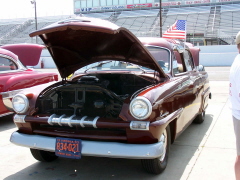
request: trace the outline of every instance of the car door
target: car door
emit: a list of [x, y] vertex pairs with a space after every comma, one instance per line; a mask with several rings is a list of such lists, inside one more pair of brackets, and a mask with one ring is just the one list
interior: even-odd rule
[[183, 111], [182, 113], [178, 119], [177, 124], [177, 135], [178, 135], [188, 126], [198, 113], [201, 105], [200, 103], [202, 83], [201, 82], [201, 77], [198, 72], [194, 65], [193, 59], [190, 52], [187, 50], [185, 50], [181, 52], [176, 51], [175, 54], [176, 62], [178, 63], [173, 63], [173, 70], [174, 78], [178, 78], [181, 83], [178, 88], [179, 90], [178, 98], [176, 98], [177, 104], [181, 104], [182, 109], [183, 107]]
[[192, 111], [189, 112], [191, 116], [191, 117], [195, 117], [198, 113], [201, 105], [201, 93], [203, 90], [202, 78], [199, 72], [195, 66], [194, 63], [192, 56], [190, 52], [191, 51], [186, 50], [183, 52], [184, 62], [186, 66], [187, 72], [189, 72], [189, 75], [191, 84], [193, 100], [191, 107], [188, 108]]

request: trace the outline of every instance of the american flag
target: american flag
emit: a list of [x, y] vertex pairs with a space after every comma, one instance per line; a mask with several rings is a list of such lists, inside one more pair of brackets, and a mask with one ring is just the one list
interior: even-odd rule
[[165, 32], [162, 37], [164, 38], [177, 39], [186, 39], [186, 20], [178, 20], [166, 31]]

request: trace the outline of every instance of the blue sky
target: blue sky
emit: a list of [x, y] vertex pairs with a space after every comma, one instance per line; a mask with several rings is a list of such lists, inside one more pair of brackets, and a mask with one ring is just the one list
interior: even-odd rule
[[[34, 17], [34, 7], [32, 3], [31, 5], [31, 0], [0, 0], [0, 19], [8, 19], [19, 18]], [[73, 0], [36, 0], [37, 8], [37, 16], [43, 16], [62, 15], [69, 15], [73, 14]]]

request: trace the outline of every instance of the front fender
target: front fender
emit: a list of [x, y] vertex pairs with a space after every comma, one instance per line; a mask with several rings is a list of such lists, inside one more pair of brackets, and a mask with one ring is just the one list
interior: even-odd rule
[[179, 108], [179, 109], [175, 111], [170, 114], [169, 114], [164, 117], [160, 117], [155, 120], [157, 121], [151, 122], [149, 126], [150, 132], [154, 138], [158, 139], [158, 141], [159, 141], [162, 134], [164, 130], [168, 125], [170, 126], [171, 134], [171, 142], [174, 142], [176, 135], [176, 125], [175, 120], [180, 116], [183, 111], [183, 108]]
[[57, 83], [54, 81], [48, 83], [35, 86], [29, 88], [25, 88], [11, 91], [9, 91], [1, 93], [2, 94], [3, 102], [6, 108], [10, 111], [14, 111], [13, 109], [12, 102], [12, 98], [16, 95], [20, 93], [26, 95], [31, 94], [31, 98], [29, 98], [30, 106], [30, 107], [35, 108], [35, 103], [36, 99], [41, 91], [47, 87], [51, 85]]
[[156, 127], [157, 126], [163, 125], [164, 124], [168, 124], [175, 119], [177, 119], [179, 117], [183, 110], [183, 108], [181, 108], [177, 110], [163, 118], [161, 117], [157, 118], [156, 121], [155, 121], [151, 123], [150, 122], [150, 126]]

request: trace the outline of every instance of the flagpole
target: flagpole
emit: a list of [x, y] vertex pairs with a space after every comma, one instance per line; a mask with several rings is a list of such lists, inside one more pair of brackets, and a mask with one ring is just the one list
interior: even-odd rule
[[185, 27], [185, 36], [184, 49], [185, 50], [186, 39], [187, 33], [187, 22], [186, 20]]
[[160, 37], [162, 37], [162, 0], [159, 0], [160, 5], [159, 8], [160, 24]]

